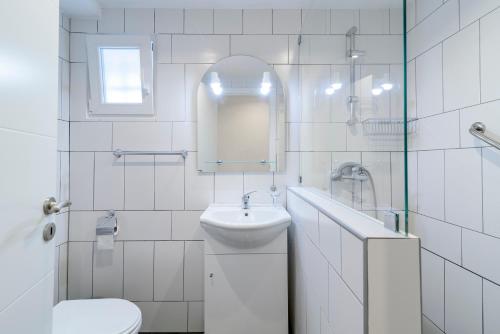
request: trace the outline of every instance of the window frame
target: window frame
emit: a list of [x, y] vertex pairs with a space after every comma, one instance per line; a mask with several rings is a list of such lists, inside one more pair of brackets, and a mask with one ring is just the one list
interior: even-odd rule
[[[89, 116], [114, 116], [118, 115], [131, 116], [154, 116], [154, 99], [153, 95], [154, 81], [153, 75], [154, 71], [153, 66], [153, 44], [154, 42], [151, 36], [139, 35], [87, 35], [87, 42], [88, 72], [89, 78]], [[140, 50], [140, 63], [142, 96], [142, 103], [104, 103], [102, 75], [100, 48], [136, 48]]]

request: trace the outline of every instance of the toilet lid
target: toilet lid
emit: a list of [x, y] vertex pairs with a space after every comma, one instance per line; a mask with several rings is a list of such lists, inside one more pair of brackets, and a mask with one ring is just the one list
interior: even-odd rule
[[81, 300], [63, 301], [56, 305], [53, 310], [53, 334], [125, 334], [134, 333], [138, 331], [141, 325], [142, 319], [140, 309], [134, 304], [128, 301], [119, 299], [93, 299], [91, 300]]

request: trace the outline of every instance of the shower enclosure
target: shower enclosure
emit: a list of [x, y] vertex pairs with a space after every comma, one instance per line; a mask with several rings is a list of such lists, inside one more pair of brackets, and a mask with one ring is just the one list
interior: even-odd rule
[[400, 232], [407, 233], [406, 156], [405, 137], [412, 132], [412, 119], [407, 122], [405, 107], [404, 19], [402, 2], [392, 8], [373, 8], [374, 4], [368, 1], [364, 2], [368, 7], [332, 10], [326, 11], [315, 7], [315, 2], [311, 0], [311, 8], [302, 12], [302, 25], [301, 34], [290, 41], [297, 44], [296, 51], [292, 55], [298, 78], [297, 96], [299, 108], [291, 110], [289, 117], [289, 136], [300, 140], [290, 142], [290, 150], [299, 152], [301, 185], [317, 188], [335, 200], [382, 221], [399, 222]]

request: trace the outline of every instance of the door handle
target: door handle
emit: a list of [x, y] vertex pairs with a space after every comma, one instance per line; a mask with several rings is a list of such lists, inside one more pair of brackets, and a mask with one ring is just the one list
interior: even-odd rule
[[56, 199], [54, 197], [50, 197], [45, 200], [43, 204], [43, 212], [47, 215], [58, 213], [64, 208], [71, 206], [72, 203], [69, 201], [65, 201], [57, 203]]

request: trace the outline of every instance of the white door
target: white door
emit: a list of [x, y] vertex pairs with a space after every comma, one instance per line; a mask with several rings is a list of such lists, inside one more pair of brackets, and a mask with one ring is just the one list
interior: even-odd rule
[[56, 155], [58, 80], [58, 21], [59, 12], [57, 0], [0, 0], [0, 333], [25, 334], [47, 334], [51, 332], [52, 316], [54, 244], [43, 240], [42, 234], [44, 226], [53, 218], [44, 215], [42, 205], [45, 198], [56, 194]]

